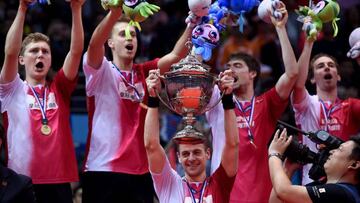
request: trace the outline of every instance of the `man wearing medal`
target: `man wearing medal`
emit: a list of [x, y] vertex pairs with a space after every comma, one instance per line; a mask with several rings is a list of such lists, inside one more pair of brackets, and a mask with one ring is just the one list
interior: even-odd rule
[[[322, 129], [328, 132], [332, 135], [336, 136], [345, 141], [349, 140], [349, 136], [357, 133], [360, 129], [360, 100], [355, 98], [348, 98], [343, 100], [338, 98], [337, 85], [341, 78], [338, 72], [339, 65], [334, 57], [323, 53], [316, 55], [310, 60], [312, 48], [314, 42], [311, 40], [307, 40], [298, 62], [299, 70], [299, 76], [296, 82], [292, 96], [292, 100], [296, 123], [304, 131], [312, 131], [314, 132]], [[302, 181], [304, 185], [313, 181], [309, 178], [308, 173], [312, 165], [308, 164], [303, 166]], [[316, 85], [316, 95], [310, 95], [304, 86], [310, 73], [310, 82]], [[318, 152], [316, 144], [303, 135], [303, 143], [307, 145], [313, 152]]]
[[[167, 71], [173, 63], [177, 62], [186, 55], [187, 51], [185, 44], [187, 40], [191, 35], [191, 30], [189, 26], [180, 38], [171, 52], [159, 59], [152, 60], [139, 64], [134, 63], [135, 54], [137, 50], [137, 34], [135, 28], [129, 25], [129, 19], [122, 15], [121, 7], [111, 8], [108, 14], [100, 23], [95, 30], [90, 41], [88, 49], [83, 58], [83, 67], [86, 78], [86, 89], [88, 100], [89, 124], [88, 146], [84, 163], [83, 199], [84, 203], [93, 202], [144, 202], [149, 203], [153, 202], [154, 192], [144, 146], [144, 123], [146, 112], [144, 105], [147, 100], [145, 81], [149, 70], [158, 68], [163, 72]], [[106, 41], [111, 51], [114, 61], [109, 61], [105, 56], [105, 45]], [[127, 39], [125, 33], [126, 27], [130, 30], [131, 37]]]
[[[255, 97], [254, 88], [260, 73], [260, 66], [256, 59], [249, 55], [242, 53], [232, 54], [226, 64], [226, 68], [231, 70], [237, 79], [234, 84], [234, 95], [233, 99], [236, 105], [235, 111], [236, 115], [240, 141], [239, 148], [238, 170], [236, 179], [230, 197], [230, 202], [235, 203], [251, 202], [262, 203], [267, 203], [269, 198], [272, 187], [267, 161], [267, 146], [275, 129], [277, 121], [285, 110], [287, 106], [289, 96], [297, 77], [298, 71], [294, 54], [288, 38], [285, 25], [288, 17], [285, 5], [281, 3], [281, 7], [278, 11], [282, 13], [284, 17], [278, 21], [272, 18], [272, 22], [275, 26], [280, 42], [285, 71], [277, 82], [275, 86], [261, 95]], [[212, 174], [218, 168], [221, 158], [221, 153], [224, 148], [224, 134], [223, 119], [220, 115], [224, 112], [220, 104], [205, 114], [212, 129], [213, 139], [213, 154], [211, 162], [211, 170]], [[219, 90], [215, 87], [211, 103], [217, 101], [219, 97]]]
[[185, 172], [185, 176], [181, 177], [176, 171], [171, 168], [170, 163], [163, 148], [160, 143], [159, 128], [159, 100], [156, 95], [155, 91], [160, 91], [159, 71], [152, 70], [146, 81], [147, 83], [149, 94], [148, 110], [145, 121], [145, 132], [144, 136], [145, 146], [149, 164], [149, 168], [154, 182], [155, 189], [161, 203], [225, 203], [229, 202], [230, 193], [234, 183], [238, 167], [239, 143], [238, 130], [236, 126], [236, 119], [234, 111], [235, 105], [232, 99], [233, 78], [230, 69], [221, 74], [220, 85], [221, 91], [224, 91], [224, 97], [222, 98], [223, 112], [225, 135], [224, 139], [225, 145], [224, 149], [222, 153], [221, 163], [217, 170], [210, 176], [206, 178], [206, 162], [210, 159], [211, 151], [207, 140], [189, 143], [176, 143], [178, 146], [178, 159]]
[[[7, 147], [8, 167], [18, 173], [30, 176], [33, 180], [36, 199], [40, 203], [56, 202], [61, 203], [72, 203], [72, 193], [70, 183], [78, 181], [78, 173], [69, 120], [70, 114], [70, 97], [77, 84], [76, 79], [83, 49], [84, 37], [81, 16], [82, 6], [85, 0], [73, 0], [69, 2], [72, 14], [71, 46], [63, 65], [59, 72], [52, 78], [48, 80], [48, 75], [51, 65], [52, 57], [49, 38], [41, 33], [31, 33], [22, 41], [23, 30], [26, 12], [31, 4], [36, 3], [36, 0], [19, 0], [19, 6], [17, 14], [7, 34], [5, 48], [5, 58], [0, 77], [0, 89], [1, 111], [4, 117], [7, 134]], [[21, 80], [18, 73], [18, 63], [25, 68], [25, 81]]]

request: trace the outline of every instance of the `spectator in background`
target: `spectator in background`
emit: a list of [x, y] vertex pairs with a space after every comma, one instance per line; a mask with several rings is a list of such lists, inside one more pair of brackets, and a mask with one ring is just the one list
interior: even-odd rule
[[[33, 180], [36, 198], [39, 203], [72, 203], [72, 195], [70, 182], [78, 181], [78, 174], [69, 120], [70, 114], [70, 96], [76, 85], [76, 79], [83, 49], [84, 37], [81, 16], [82, 6], [85, 0], [70, 0], [70, 5], [72, 12], [72, 20], [71, 43], [69, 51], [61, 69], [54, 78], [48, 77], [52, 59], [49, 39], [46, 35], [39, 33], [31, 33], [22, 41], [24, 23], [29, 4], [35, 3], [35, 0], [20, 0], [17, 14], [8, 32], [5, 47], [5, 58], [0, 77], [0, 89], [1, 111], [4, 115], [5, 125], [7, 129], [7, 139], [8, 167], [19, 173], [30, 176]], [[19, 64], [25, 67], [25, 81], [21, 80], [18, 74]]]

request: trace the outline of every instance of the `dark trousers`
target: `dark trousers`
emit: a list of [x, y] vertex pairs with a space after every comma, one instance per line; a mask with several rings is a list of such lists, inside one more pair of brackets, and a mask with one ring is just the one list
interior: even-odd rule
[[85, 172], [82, 177], [83, 197], [82, 196], [83, 203], [149, 203], [153, 203], [153, 199], [155, 194], [153, 187], [153, 184], [151, 176], [149, 173], [142, 175], [135, 175], [119, 173], [109, 172]]
[[72, 192], [70, 183], [64, 183], [62, 184], [34, 184], [34, 189], [37, 203], [72, 203]]

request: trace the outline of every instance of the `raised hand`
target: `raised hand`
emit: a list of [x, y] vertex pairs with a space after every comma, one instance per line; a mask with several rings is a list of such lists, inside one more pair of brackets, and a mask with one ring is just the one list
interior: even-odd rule
[[153, 97], [157, 97], [156, 91], [157, 92], [159, 92], [161, 89], [161, 84], [159, 76], [160, 74], [160, 70], [158, 69], [154, 70], [150, 70], [149, 72], [149, 76], [146, 79], [147, 88], [150, 96]]
[[66, 0], [71, 2], [70, 3], [70, 4], [72, 8], [75, 7], [82, 7], [82, 6], [86, 0]]
[[36, 3], [36, 0], [20, 0], [19, 4], [19, 8], [20, 7], [26, 8], [32, 4]]
[[291, 142], [292, 138], [292, 136], [287, 137], [287, 131], [285, 127], [281, 134], [279, 129], [277, 130], [271, 143], [268, 150], [269, 154], [275, 153], [279, 153], [279, 154], [283, 155], [285, 151]]
[[[271, 20], [274, 26], [281, 28], [285, 27], [286, 24], [288, 19], [288, 13], [285, 4], [281, 1], [280, 1], [277, 6], [276, 10], [274, 11], [274, 15], [276, 12], [277, 16], [281, 16], [281, 18], [276, 18], [276, 16], [270, 15]], [[271, 15], [271, 10], [269, 10], [268, 11]]]
[[220, 82], [219, 86], [221, 91], [226, 91], [223, 93], [227, 94], [231, 94], [233, 90], [234, 85], [234, 81], [235, 81], [233, 72], [230, 69], [225, 71], [219, 74]]

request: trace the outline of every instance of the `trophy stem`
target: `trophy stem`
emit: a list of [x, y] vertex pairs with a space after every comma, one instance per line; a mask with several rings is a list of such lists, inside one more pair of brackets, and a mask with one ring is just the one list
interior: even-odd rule
[[186, 125], [192, 125], [196, 122], [196, 118], [195, 118], [193, 113], [187, 113], [186, 116], [183, 117], [183, 120]]
[[182, 143], [195, 144], [204, 142], [205, 138], [205, 137], [202, 133], [198, 132], [194, 126], [195, 122], [196, 122], [196, 118], [195, 118], [193, 113], [187, 113], [186, 116], [183, 117], [183, 120], [186, 125], [183, 130], [179, 131], [174, 137], [174, 141], [178, 143]]

